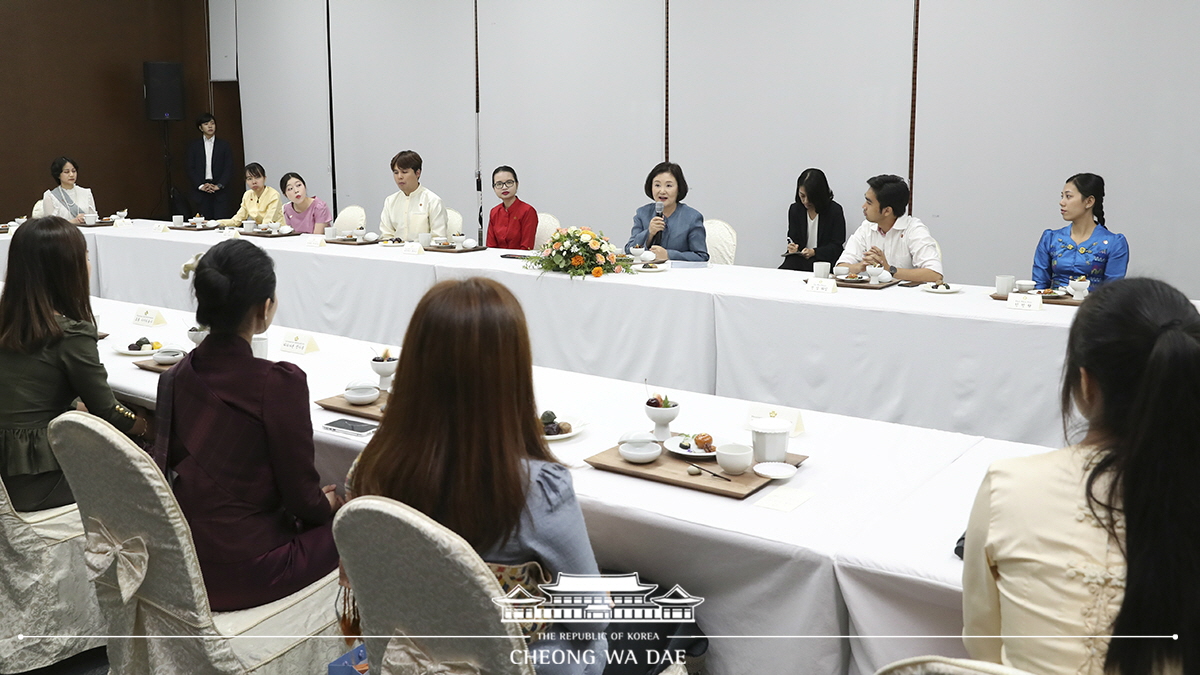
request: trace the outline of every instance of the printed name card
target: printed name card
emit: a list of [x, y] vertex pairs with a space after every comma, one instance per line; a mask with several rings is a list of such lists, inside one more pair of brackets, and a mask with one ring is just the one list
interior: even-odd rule
[[167, 323], [160, 311], [147, 307], [138, 307], [133, 318], [133, 323], [136, 325], [150, 327], [162, 325]]
[[820, 293], [836, 293], [837, 289], [836, 280], [831, 278], [819, 278], [813, 277], [808, 279], [808, 291]]
[[747, 418], [744, 427], [749, 430], [751, 421], [755, 418], [782, 418], [792, 423], [793, 427], [788, 436], [793, 437], [805, 432], [805, 428], [800, 409], [761, 403], [751, 403], [748, 407]]
[[402, 249], [402, 253], [412, 255], [421, 255], [425, 254], [425, 250], [419, 242], [407, 242]]
[[1031, 311], [1039, 311], [1043, 309], [1043, 298], [1039, 295], [1033, 295], [1014, 293], [1009, 293], [1007, 300], [1007, 308], [1012, 309]]
[[323, 247], [327, 245], [325, 240], [324, 235], [314, 235], [306, 235], [306, 245], [309, 247]]
[[241, 238], [241, 232], [236, 228], [229, 227], [222, 230], [223, 236], [228, 239], [237, 239]]
[[318, 351], [319, 349], [315, 340], [311, 335], [296, 333], [285, 334], [282, 344], [281, 349], [285, 353], [299, 354], [303, 355]]
[[131, 226], [131, 221], [127, 219], [121, 218], [113, 218], [113, 228], [123, 228]]
[[160, 221], [153, 226], [152, 231], [157, 232], [164, 233], [169, 232], [170, 223], [164, 221]]

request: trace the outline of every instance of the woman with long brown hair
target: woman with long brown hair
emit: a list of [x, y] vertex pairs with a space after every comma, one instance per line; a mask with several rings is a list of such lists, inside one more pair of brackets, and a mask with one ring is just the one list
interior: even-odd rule
[[100, 360], [97, 347], [98, 335], [89, 299], [89, 265], [84, 237], [75, 225], [60, 217], [52, 216], [26, 222], [12, 237], [4, 290], [0, 300], [0, 403], [0, 476], [17, 511], [43, 510], [75, 502], [51, 449], [46, 431], [50, 420], [73, 408], [73, 401], [79, 397], [90, 411], [133, 437], [147, 433], [147, 422], [117, 402], [107, 382], [107, 373]]
[[[420, 301], [409, 323], [389, 404], [380, 427], [360, 457], [349, 481], [354, 495], [383, 495], [411, 505], [463, 537], [495, 568], [537, 562], [552, 579], [556, 573], [599, 574], [569, 471], [549, 453], [535, 406], [530, 343], [523, 310], [508, 288], [485, 277], [437, 283]], [[596, 663], [550, 663], [559, 659], [538, 659], [537, 673], [599, 673], [604, 669], [606, 642], [602, 636], [595, 641], [537, 640], [530, 645], [530, 651], [579, 650]]]

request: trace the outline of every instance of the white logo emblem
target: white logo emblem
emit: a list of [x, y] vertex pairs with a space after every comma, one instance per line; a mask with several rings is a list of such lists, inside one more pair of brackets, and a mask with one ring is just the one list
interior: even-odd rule
[[514, 587], [507, 595], [491, 600], [502, 608], [504, 623], [549, 622], [561, 623], [606, 621], [611, 622], [629, 621], [646, 622], [689, 622], [694, 620], [694, 608], [703, 602], [705, 598], [689, 595], [679, 584], [658, 597], [650, 597], [658, 588], [658, 584], [643, 584], [636, 573], [613, 575], [580, 575], [560, 573], [555, 583], [539, 584], [539, 588], [544, 595], [535, 595], [520, 586]]

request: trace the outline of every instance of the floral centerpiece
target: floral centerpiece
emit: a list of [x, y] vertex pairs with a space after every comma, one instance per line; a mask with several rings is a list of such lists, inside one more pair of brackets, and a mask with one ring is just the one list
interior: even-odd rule
[[540, 269], [544, 271], [565, 273], [573, 277], [589, 275], [597, 277], [613, 273], [632, 273], [629, 262], [618, 260], [618, 248], [603, 235], [587, 228], [572, 227], [556, 229], [545, 245], [533, 255], [526, 258], [526, 267], [532, 269]]

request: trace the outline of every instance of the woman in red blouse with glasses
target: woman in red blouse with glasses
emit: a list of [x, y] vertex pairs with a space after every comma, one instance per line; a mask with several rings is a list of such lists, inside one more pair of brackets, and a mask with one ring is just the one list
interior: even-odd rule
[[509, 249], [534, 250], [538, 219], [537, 212], [533, 207], [517, 198], [518, 180], [514, 169], [508, 166], [501, 166], [493, 171], [493, 187], [496, 194], [503, 202], [491, 210], [486, 243], [488, 247]]

